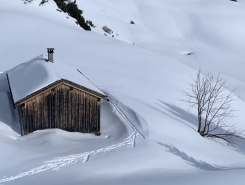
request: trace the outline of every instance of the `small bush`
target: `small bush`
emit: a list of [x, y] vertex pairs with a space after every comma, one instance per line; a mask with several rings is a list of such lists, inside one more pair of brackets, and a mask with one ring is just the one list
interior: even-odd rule
[[87, 20], [86, 23], [91, 27], [95, 28], [95, 25], [91, 22], [93, 21]]
[[133, 22], [131, 19], [130, 24], [135, 24], [134, 21]]
[[107, 26], [103, 26], [102, 28], [105, 32], [109, 34], [113, 33], [113, 31], [109, 28]]
[[24, 1], [24, 4], [30, 3], [34, 0], [21, 0]]
[[42, 0], [39, 5], [40, 6], [44, 4], [50, 0]]

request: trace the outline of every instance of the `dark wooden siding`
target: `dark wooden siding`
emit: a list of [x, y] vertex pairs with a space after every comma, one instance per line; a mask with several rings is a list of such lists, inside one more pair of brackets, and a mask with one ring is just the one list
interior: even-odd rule
[[18, 107], [21, 111], [21, 119], [22, 135], [25, 135], [34, 131], [43, 129], [52, 128], [58, 128], [72, 132], [93, 133], [100, 132], [100, 98], [87, 93], [78, 89], [65, 84], [60, 84], [43, 92], [31, 98]]

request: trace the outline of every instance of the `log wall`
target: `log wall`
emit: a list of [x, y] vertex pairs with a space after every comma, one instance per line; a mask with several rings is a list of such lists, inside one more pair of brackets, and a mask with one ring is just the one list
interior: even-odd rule
[[31, 98], [24, 103], [19, 106], [21, 117], [22, 136], [34, 131], [43, 129], [52, 128], [58, 128], [72, 132], [93, 133], [100, 132], [100, 103], [101, 99], [78, 89], [65, 84], [60, 84], [43, 92]]

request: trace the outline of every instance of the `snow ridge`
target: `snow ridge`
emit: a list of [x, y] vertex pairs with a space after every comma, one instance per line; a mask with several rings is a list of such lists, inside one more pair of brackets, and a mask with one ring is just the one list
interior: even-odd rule
[[[133, 130], [135, 132], [140, 135], [144, 140], [145, 138], [133, 124], [127, 117], [116, 103], [115, 104], [109, 96], [108, 96], [107, 100], [109, 101], [114, 108], [122, 117]], [[96, 87], [102, 92], [107, 95], [107, 93], [106, 93], [102, 90], [95, 84], [85, 75], [78, 69], [76, 70], [82, 75]]]
[[142, 137], [142, 139], [146, 139], [145, 138], [140, 132], [134, 125], [127, 117], [123, 112], [118, 105], [111, 100], [112, 99], [108, 97], [108, 99], [111, 104], [123, 118], [133, 130], [133, 131]]

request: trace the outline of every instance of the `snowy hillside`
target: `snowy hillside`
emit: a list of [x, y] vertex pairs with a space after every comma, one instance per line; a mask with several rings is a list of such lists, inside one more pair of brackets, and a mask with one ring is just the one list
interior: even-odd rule
[[[243, 185], [245, 181], [245, 144], [240, 143], [240, 147], [231, 147], [221, 141], [204, 138], [197, 133], [197, 117], [195, 109], [190, 109], [186, 103], [180, 100], [185, 98], [182, 91], [187, 89], [191, 79], [200, 67], [206, 72], [211, 71], [228, 79], [228, 84], [236, 89], [235, 94], [238, 100], [231, 105], [237, 109], [237, 116], [232, 121], [239, 127], [245, 128], [244, 124], [245, 116], [245, 87], [244, 74], [245, 22], [245, 1], [234, 2], [227, 0], [215, 0], [211, 1], [203, 0], [142, 0], [77, 0], [78, 7], [82, 10], [85, 19], [92, 20], [96, 27], [90, 32], [84, 31], [76, 24], [74, 19], [62, 12], [57, 11], [57, 6], [52, 0], [39, 7], [40, 0], [34, 0], [26, 5], [20, 0], [2, 2], [0, 9], [0, 21], [1, 25], [0, 52], [0, 87], [0, 184], [99, 184], [187, 184], [230, 184]], [[54, 59], [78, 69], [84, 74], [105, 93], [109, 96], [112, 102], [103, 101], [101, 119], [102, 133], [100, 137], [89, 134], [72, 133], [56, 129], [37, 131], [26, 136], [20, 136], [17, 112], [13, 110], [5, 72], [19, 64], [30, 60], [42, 54], [46, 55], [46, 47], [55, 47]], [[104, 35], [103, 26], [109, 27], [114, 33]], [[130, 25], [131, 20], [135, 23]]]
[[[137, 0], [117, 1], [106, 0], [102, 2], [98, 0], [91, 1], [87, 0], [78, 0], [77, 2], [84, 11], [84, 14], [87, 19], [93, 20], [93, 22], [97, 27], [92, 31], [103, 33], [102, 27], [105, 25], [113, 30], [115, 38], [126, 42], [170, 57], [175, 60], [183, 63], [195, 69], [201, 68], [207, 72], [211, 71], [217, 73], [221, 72], [226, 77], [230, 78], [231, 84], [236, 85], [237, 89], [236, 93], [245, 99], [244, 90], [243, 68], [241, 66], [243, 65], [245, 42], [245, 24], [244, 20], [245, 14], [244, 10], [245, 4], [245, 0], [239, 0], [237, 3], [229, 0], [216, 0], [212, 1], [200, 0], [176, 0], [170, 1], [164, 0], [146, 1]], [[130, 24], [131, 19], [135, 24]], [[226, 69], [234, 69], [231, 71]], [[191, 55], [187, 55], [189, 52]]]

